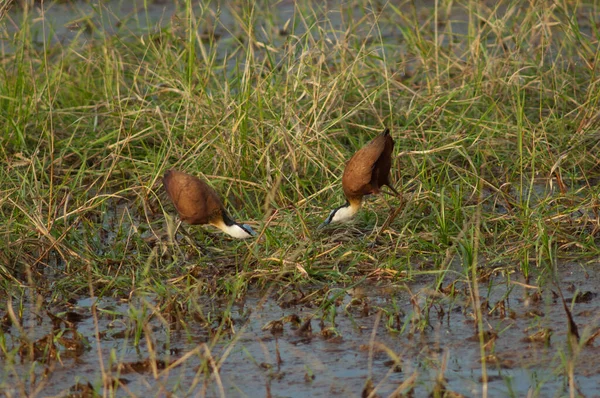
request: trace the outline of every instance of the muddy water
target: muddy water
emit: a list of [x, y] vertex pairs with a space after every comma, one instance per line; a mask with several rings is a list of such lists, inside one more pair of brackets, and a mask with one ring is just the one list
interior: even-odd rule
[[[66, 48], [87, 44], [92, 39], [103, 39], [111, 36], [130, 37], [142, 37], [160, 33], [162, 29], [169, 29], [172, 33], [185, 35], [186, 17], [183, 3], [160, 0], [107, 0], [100, 2], [88, 2], [74, 1], [37, 3], [26, 14], [20, 7], [13, 7], [0, 22], [0, 53], [14, 53], [13, 37], [17, 36], [23, 26], [29, 26], [27, 38], [35, 45], [51, 47], [61, 43]], [[336, 2], [327, 2], [316, 8], [316, 3], [306, 3], [282, 0], [273, 7], [263, 8], [259, 6], [246, 9], [236, 2], [215, 2], [207, 5], [199, 1], [192, 1], [194, 16], [198, 24], [198, 33], [200, 38], [212, 41], [217, 55], [223, 57], [245, 39], [246, 32], [240, 24], [239, 17], [246, 21], [251, 13], [256, 25], [253, 30], [256, 40], [264, 45], [277, 48], [284, 43], [293, 25], [293, 34], [301, 36], [311, 24], [322, 26], [329, 38], [335, 42], [344, 37], [344, 33], [350, 26], [355, 37], [368, 37], [374, 34], [373, 21], [383, 9], [366, 9], [359, 4], [341, 6]], [[405, 1], [398, 5], [398, 12], [416, 19], [424, 31], [438, 32], [439, 45], [459, 48], [469, 32], [469, 22], [473, 17], [466, 6], [454, 3], [452, 7], [439, 6], [437, 20], [432, 17], [438, 1], [433, 0], [416, 2]], [[386, 43], [401, 44], [404, 40], [395, 11], [387, 9], [377, 21], [381, 36]], [[486, 18], [502, 20], [508, 11], [506, 5], [491, 1], [479, 2], [477, 13]], [[594, 31], [587, 17], [595, 12], [593, 4], [583, 4], [577, 14], [579, 28], [583, 34], [593, 36]], [[553, 35], [563, 35], [565, 26], [558, 24], [553, 27]], [[524, 5], [510, 10], [511, 15], [517, 16], [528, 7]], [[495, 44], [496, 37], [491, 32], [485, 37], [491, 44]], [[323, 18], [318, 18], [315, 12], [323, 13]], [[434, 20], [439, 22], [434, 30]]]
[[[432, 291], [430, 282], [406, 282], [413, 295], [404, 286], [367, 282], [348, 290], [335, 289], [314, 295], [315, 300], [327, 296], [334, 305], [317, 307], [310, 299], [303, 303], [298, 294], [250, 293], [244, 301], [231, 307], [231, 320], [220, 339], [214, 338], [219, 322], [209, 324], [185, 318], [185, 328], [178, 331], [157, 316], [151, 317], [153, 300], [136, 298], [126, 303], [104, 298], [97, 302], [98, 323], [91, 314], [91, 299], [82, 299], [69, 311], [81, 315], [81, 320], [57, 310], [59, 317], [72, 317], [86, 347], [76, 354], [55, 337], [56, 358], [43, 360], [44, 354], [32, 362], [24, 353], [5, 363], [0, 374], [5, 393], [18, 395], [38, 391], [42, 396], [64, 394], [78, 382], [103, 394], [102, 372], [120, 382], [116, 395], [163, 396], [170, 392], [178, 396], [268, 396], [290, 397], [313, 396], [361, 396], [368, 378], [379, 396], [389, 396], [411, 377], [415, 378], [404, 392], [412, 389], [417, 397], [431, 393], [442, 374], [445, 389], [468, 396], [479, 396], [482, 392], [481, 346], [474, 327], [474, 314], [466, 283], [457, 281], [454, 294]], [[486, 339], [491, 339], [486, 348], [488, 388], [489, 396], [526, 395], [551, 396], [567, 393], [566, 358], [572, 357], [567, 345], [567, 319], [561, 303], [555, 295], [556, 288], [548, 288], [541, 293], [505, 276], [494, 276], [480, 286]], [[561, 266], [561, 287], [568, 302], [573, 303], [572, 312], [582, 339], [586, 339], [600, 327], [598, 294], [599, 279], [593, 265], [586, 268], [573, 264]], [[600, 392], [599, 343], [592, 341], [582, 348], [575, 360], [575, 378], [580, 391], [591, 396]], [[27, 307], [22, 324], [30, 342], [52, 333], [50, 317], [39, 310], [34, 315]], [[8, 351], [17, 350], [21, 342], [19, 329], [14, 325], [5, 329], [3, 336]], [[54, 336], [72, 337], [64, 324], [54, 331]], [[207, 370], [209, 356], [218, 364], [219, 373]], [[146, 325], [139, 330], [140, 342], [135, 346], [136, 325]], [[153, 354], [158, 364], [155, 372], [148, 360]], [[150, 341], [155, 350], [147, 349]], [[132, 322], [136, 317], [144, 322]], [[100, 339], [96, 339], [96, 324]]]

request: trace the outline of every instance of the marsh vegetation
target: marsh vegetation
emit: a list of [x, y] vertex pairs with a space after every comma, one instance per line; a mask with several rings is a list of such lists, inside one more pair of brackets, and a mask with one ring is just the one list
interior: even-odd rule
[[[600, 124], [599, 49], [600, 6], [595, 1], [433, 1], [417, 6], [412, 1], [289, 2], [187, 2], [5, 2], [0, 5], [0, 140], [0, 389], [6, 396], [95, 395], [254, 396], [448, 396], [453, 393], [469, 396], [584, 396], [599, 385], [598, 344], [598, 196]], [[368, 200], [352, 222], [317, 230], [331, 209], [345, 203], [340, 183], [346, 160], [387, 126], [396, 142], [390, 180], [407, 200], [378, 196]], [[259, 234], [255, 239], [233, 240], [210, 226], [186, 227], [170, 239], [175, 213], [160, 180], [171, 167], [209, 180], [237, 221], [248, 224]], [[391, 208], [400, 210], [383, 229]]]

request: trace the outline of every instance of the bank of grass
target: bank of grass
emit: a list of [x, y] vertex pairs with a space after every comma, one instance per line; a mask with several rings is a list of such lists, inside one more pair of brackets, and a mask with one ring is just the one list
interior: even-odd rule
[[[276, 8], [231, 1], [222, 11], [207, 4], [191, 8], [182, 2], [173, 16], [143, 32], [130, 27], [146, 25], [146, 13], [132, 14], [115, 26], [113, 12], [100, 4], [72, 41], [42, 40], [37, 31], [51, 28], [34, 18], [44, 9], [39, 5], [4, 17], [0, 112], [2, 134], [0, 182], [0, 281], [10, 294], [31, 285], [62, 300], [85, 294], [127, 297], [134, 291], [180, 295], [183, 302], [189, 293], [238, 297], [252, 285], [347, 286], [368, 276], [403, 280], [423, 272], [441, 273], [440, 285], [449, 268], [471, 279], [468, 269], [478, 257], [481, 267], [506, 267], [536, 278], [560, 257], [596, 257], [599, 114], [597, 6], [590, 3], [557, 2], [536, 8], [514, 0], [485, 5], [475, 1], [441, 2], [437, 8], [414, 9], [409, 1], [398, 6], [357, 0], [342, 7], [299, 2], [290, 15]], [[345, 161], [387, 125], [397, 143], [392, 178], [408, 200], [406, 206], [373, 248], [376, 227], [382, 225], [389, 211], [382, 198], [369, 199], [354, 223], [315, 230], [331, 209], [343, 203], [340, 180]], [[233, 241], [207, 227], [187, 227], [198, 247], [179, 235], [173, 245], [166, 235], [165, 213], [173, 214], [159, 179], [170, 166], [204, 177], [219, 191], [234, 217], [252, 225], [261, 235], [260, 240]], [[119, 34], [106, 33], [99, 20], [109, 21]]]
[[[298, 2], [292, 12], [245, 2], [230, 2], [225, 6], [179, 4], [176, 13], [158, 25], [146, 20], [156, 9], [130, 14], [115, 25], [115, 11], [100, 5], [74, 24], [76, 41], [42, 40], [39, 31], [52, 29], [38, 18], [48, 3], [3, 16], [0, 102], [2, 141], [0, 148], [0, 284], [20, 314], [29, 302], [37, 315], [48, 305], [88, 296], [151, 299], [131, 306], [130, 321], [137, 333], [134, 346], [152, 317], [188, 330], [195, 321], [218, 331], [211, 344], [230, 326], [232, 305], [250, 289], [264, 289], [278, 299], [297, 295], [313, 302], [326, 318], [345, 289], [366, 280], [384, 279], [400, 284], [427, 274], [435, 276], [435, 288], [446, 288], [456, 278], [467, 281], [476, 293], [478, 279], [492, 268], [520, 272], [544, 286], [561, 258], [591, 259], [598, 255], [598, 99], [598, 7], [591, 2], [525, 5], [520, 2], [441, 1], [435, 8], [414, 9], [409, 1], [398, 5], [356, 1], [340, 7]], [[332, 208], [343, 203], [340, 180], [345, 161], [387, 125], [397, 143], [392, 178], [408, 202], [388, 229], [375, 236], [390, 211], [382, 198], [369, 199], [352, 224], [316, 229]], [[234, 241], [208, 227], [188, 227], [171, 243], [167, 233], [167, 215], [175, 214], [159, 182], [170, 166], [204, 177], [219, 191], [235, 219], [250, 223], [261, 235], [258, 240]], [[400, 319], [397, 310], [382, 308], [383, 320], [402, 332], [412, 320]], [[479, 323], [484, 376], [486, 367], [481, 306], [473, 293], [473, 310]], [[3, 343], [2, 355], [15, 364], [18, 352]], [[18, 377], [22, 392], [27, 392], [27, 376]], [[99, 20], [120, 31], [109, 35]], [[396, 198], [386, 198], [391, 207], [400, 205]]]

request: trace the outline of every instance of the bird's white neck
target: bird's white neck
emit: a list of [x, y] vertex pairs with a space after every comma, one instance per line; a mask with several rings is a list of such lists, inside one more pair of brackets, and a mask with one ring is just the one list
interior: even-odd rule
[[255, 232], [247, 225], [243, 225], [243, 227], [239, 224], [235, 223], [228, 225], [223, 222], [212, 224], [221, 230], [225, 233], [235, 238], [240, 239], [246, 239], [251, 237], [256, 234], [251, 233], [248, 231]]
[[330, 223], [335, 222], [344, 222], [350, 220], [357, 213], [361, 206], [360, 202], [356, 203], [348, 203], [344, 206], [340, 207], [332, 212], [331, 218], [329, 221]]

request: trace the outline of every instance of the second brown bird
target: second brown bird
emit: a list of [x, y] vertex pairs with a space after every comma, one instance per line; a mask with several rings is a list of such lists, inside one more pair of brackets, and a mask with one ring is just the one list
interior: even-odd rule
[[390, 130], [386, 128], [383, 132], [369, 143], [356, 152], [348, 162], [345, 167], [342, 179], [342, 183], [343, 191], [347, 201], [344, 205], [332, 210], [327, 218], [320, 226], [322, 227], [333, 222], [347, 221], [357, 213], [361, 206], [363, 197], [370, 194], [378, 194], [383, 186], [387, 186], [395, 193], [399, 195], [397, 191], [391, 186], [389, 178], [390, 170], [392, 162], [392, 154], [394, 146], [394, 142], [390, 134]]

